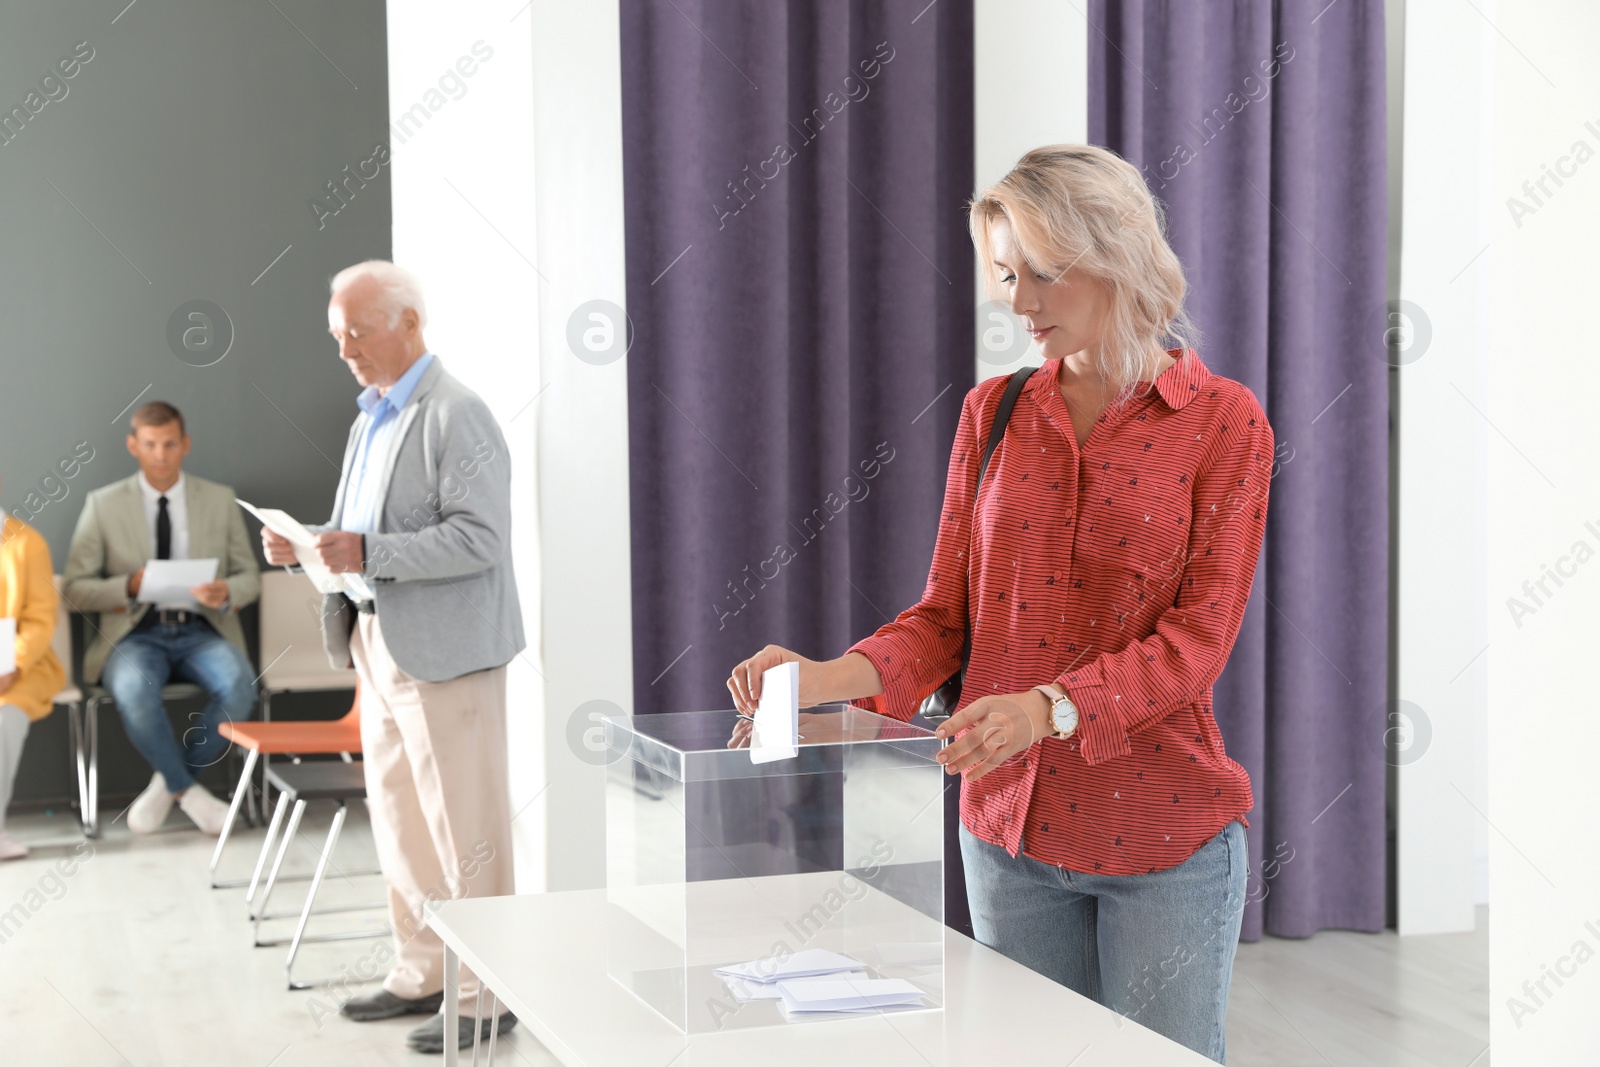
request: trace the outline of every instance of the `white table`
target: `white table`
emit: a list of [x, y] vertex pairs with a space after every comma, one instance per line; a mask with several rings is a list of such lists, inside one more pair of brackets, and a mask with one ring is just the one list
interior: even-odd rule
[[[1051, 981], [956, 932], [946, 931], [944, 985], [946, 1007], [940, 1011], [812, 1021], [784, 1026], [684, 1035], [605, 974], [605, 890], [532, 895], [444, 901], [426, 919], [445, 943], [445, 1036], [455, 1035], [458, 962], [466, 962], [503, 1009], [511, 1011], [564, 1064], [576, 1067], [795, 1067], [857, 1062], [886, 1067], [987, 1067], [997, 1064], [1061, 1067], [1198, 1067], [1211, 1061]], [[444, 1062], [454, 1067], [461, 1055], [447, 1039]]]

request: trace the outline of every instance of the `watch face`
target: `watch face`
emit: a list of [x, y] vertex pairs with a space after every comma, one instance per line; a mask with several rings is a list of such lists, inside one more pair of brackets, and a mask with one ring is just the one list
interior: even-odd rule
[[1077, 723], [1077, 709], [1068, 701], [1059, 701], [1052, 706], [1052, 721], [1057, 731], [1064, 734], [1069, 733], [1074, 729]]

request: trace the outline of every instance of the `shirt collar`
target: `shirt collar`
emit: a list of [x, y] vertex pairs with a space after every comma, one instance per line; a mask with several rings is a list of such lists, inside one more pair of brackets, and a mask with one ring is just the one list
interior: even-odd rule
[[1158, 393], [1173, 410], [1180, 410], [1197, 397], [1212, 376], [1194, 349], [1172, 349], [1167, 352], [1178, 360], [1156, 378], [1155, 385]]
[[[1174, 410], [1180, 410], [1195, 398], [1212, 376], [1194, 349], [1168, 349], [1167, 353], [1177, 360], [1153, 381], [1157, 394]], [[1054, 389], [1061, 361], [1056, 359], [1048, 361], [1040, 368], [1045, 373], [1036, 373], [1029, 381], [1027, 391]]]
[[183, 495], [185, 485], [184, 476], [181, 470], [175, 484], [164, 492], [155, 489], [141, 470], [137, 477], [142, 493], [148, 501], [154, 502], [164, 495], [170, 501]]
[[433, 359], [433, 353], [427, 351], [398, 379], [385, 396], [380, 396], [377, 387], [369, 386], [358, 395], [357, 404], [363, 412], [376, 417], [376, 411], [385, 401], [395, 412], [403, 409], [409, 401], [421, 377]]

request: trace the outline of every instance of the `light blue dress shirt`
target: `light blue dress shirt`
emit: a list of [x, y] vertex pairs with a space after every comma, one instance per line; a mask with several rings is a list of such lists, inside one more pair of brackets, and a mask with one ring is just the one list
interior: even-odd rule
[[425, 352], [395, 383], [384, 396], [380, 396], [376, 387], [369, 386], [357, 398], [358, 407], [368, 416], [368, 423], [358, 442], [349, 477], [340, 525], [345, 532], [378, 533], [381, 509], [387, 490], [382, 477], [384, 464], [391, 450], [400, 420], [400, 413], [410, 400], [417, 383], [434, 358], [432, 352]]

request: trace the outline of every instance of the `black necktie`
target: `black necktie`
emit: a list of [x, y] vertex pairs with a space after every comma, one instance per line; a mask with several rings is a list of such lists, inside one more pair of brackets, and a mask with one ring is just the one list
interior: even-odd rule
[[158, 513], [156, 521], [156, 558], [164, 560], [171, 558], [171, 523], [168, 508], [168, 498], [163, 494], [158, 500]]

